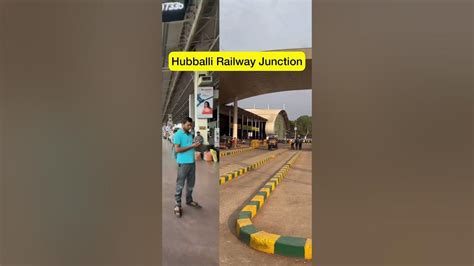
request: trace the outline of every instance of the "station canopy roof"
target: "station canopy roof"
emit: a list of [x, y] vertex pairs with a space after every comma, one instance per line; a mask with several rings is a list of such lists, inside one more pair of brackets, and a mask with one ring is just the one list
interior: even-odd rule
[[289, 119], [287, 114], [285, 110], [279, 109], [247, 109], [245, 110], [249, 112], [262, 117], [266, 119], [269, 123], [275, 123], [278, 116], [280, 115], [283, 117], [285, 125], [288, 129], [289, 125]]
[[[238, 108], [238, 116], [241, 117], [242, 117], [242, 115], [249, 118], [265, 122], [267, 121], [267, 119], [257, 114], [253, 113], [241, 108]], [[219, 109], [220, 114], [226, 115], [228, 116], [230, 111], [231, 114], [232, 116], [234, 108], [233, 105], [223, 105], [225, 106], [220, 106], [220, 111]]]

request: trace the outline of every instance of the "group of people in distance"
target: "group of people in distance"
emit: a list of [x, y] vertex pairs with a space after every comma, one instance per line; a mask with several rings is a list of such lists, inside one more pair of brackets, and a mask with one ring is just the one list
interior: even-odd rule
[[296, 135], [298, 136], [294, 139], [291, 139], [290, 142], [291, 149], [302, 150], [302, 145], [304, 140], [299, 136], [301, 135]]

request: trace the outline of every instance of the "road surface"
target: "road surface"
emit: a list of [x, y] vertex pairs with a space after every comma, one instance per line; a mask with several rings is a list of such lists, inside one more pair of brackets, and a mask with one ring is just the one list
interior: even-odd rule
[[[268, 178], [274, 174], [295, 152], [290, 150], [281, 154], [268, 163], [255, 170], [249, 172], [235, 180], [220, 186], [219, 227], [219, 257], [220, 265], [308, 265], [312, 262], [301, 259], [285, 257], [263, 253], [252, 249], [238, 240], [234, 234], [234, 215], [240, 210], [242, 206]], [[311, 144], [304, 144], [303, 151], [293, 168], [289, 172], [287, 176], [277, 188], [268, 201], [253, 220], [254, 224], [260, 229], [274, 233], [305, 237], [311, 237]], [[236, 155], [234, 159], [238, 163], [240, 158]], [[291, 217], [290, 219], [284, 217]]]
[[194, 200], [200, 203], [204, 207], [201, 209], [195, 209], [184, 204], [185, 200], [185, 193], [183, 190], [183, 217], [177, 218], [173, 213], [177, 165], [171, 152], [171, 144], [164, 140], [162, 154], [162, 210], [163, 222], [162, 226], [163, 256], [163, 265], [176, 266], [182, 265], [211, 266], [218, 265], [218, 206], [219, 202], [218, 195], [218, 182], [219, 164], [210, 162], [198, 161], [196, 165], [196, 182], [193, 196]]

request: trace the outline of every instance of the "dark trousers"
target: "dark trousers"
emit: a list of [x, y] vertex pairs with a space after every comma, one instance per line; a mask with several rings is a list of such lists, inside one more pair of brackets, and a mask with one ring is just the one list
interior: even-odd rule
[[178, 164], [178, 171], [176, 184], [175, 203], [180, 206], [181, 204], [182, 192], [186, 181], [186, 203], [193, 201], [192, 194], [194, 188], [195, 182], [195, 163], [188, 163], [186, 164]]

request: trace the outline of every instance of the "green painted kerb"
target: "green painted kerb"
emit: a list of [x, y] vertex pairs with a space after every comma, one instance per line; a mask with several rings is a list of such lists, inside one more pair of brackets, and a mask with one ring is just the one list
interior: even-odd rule
[[300, 257], [304, 258], [305, 254], [305, 248], [306, 238], [295, 237], [287, 236], [282, 236], [276, 241], [275, 246], [275, 254], [278, 254], [286, 256], [296, 257]]

